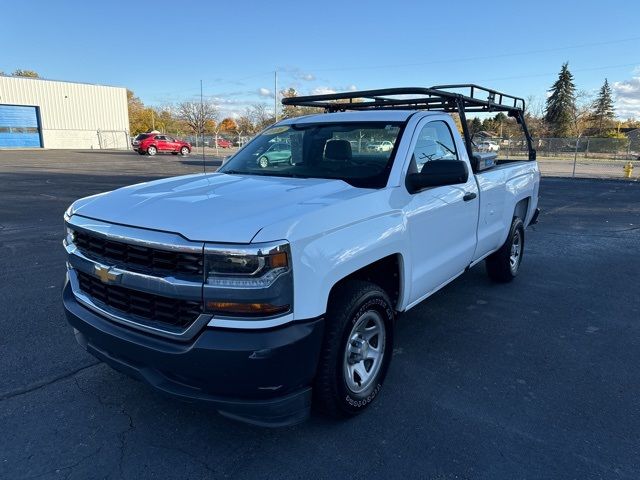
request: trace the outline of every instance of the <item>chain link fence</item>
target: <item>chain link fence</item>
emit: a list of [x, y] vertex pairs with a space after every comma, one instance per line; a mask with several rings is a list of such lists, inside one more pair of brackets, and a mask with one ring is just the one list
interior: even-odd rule
[[[582, 137], [578, 138], [536, 138], [533, 143], [537, 153], [537, 159], [540, 166], [541, 173], [546, 176], [631, 179], [638, 180], [640, 176], [640, 137], [630, 138], [607, 138]], [[526, 158], [527, 150], [525, 140], [508, 138], [487, 138], [477, 143], [479, 151], [492, 151], [498, 153], [498, 159], [519, 158]]]

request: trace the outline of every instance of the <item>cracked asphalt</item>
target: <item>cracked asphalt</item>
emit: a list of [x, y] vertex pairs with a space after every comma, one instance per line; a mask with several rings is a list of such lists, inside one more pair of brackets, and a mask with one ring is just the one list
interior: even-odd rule
[[98, 362], [78, 346], [64, 317], [60, 295], [63, 281], [62, 214], [70, 202], [79, 197], [162, 176], [200, 171], [202, 166], [196, 158], [157, 157], [153, 159], [119, 152], [0, 151], [0, 479], [160, 478], [165, 479], [240, 478], [366, 478], [497, 479], [640, 479], [640, 294], [640, 184], [625, 181], [542, 179], [540, 224], [528, 230], [522, 274], [511, 285], [491, 285], [481, 264], [405, 315], [398, 322], [394, 357], [382, 395], [367, 413], [347, 422], [335, 422], [314, 414], [307, 423], [287, 429], [268, 430], [235, 423], [206, 408], [170, 400]]

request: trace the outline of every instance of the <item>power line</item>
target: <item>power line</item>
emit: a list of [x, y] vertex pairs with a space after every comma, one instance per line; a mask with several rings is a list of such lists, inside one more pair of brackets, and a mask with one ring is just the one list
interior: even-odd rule
[[365, 70], [374, 69], [382, 69], [408, 67], [455, 63], [502, 58], [525, 55], [529, 55], [554, 52], [572, 49], [589, 48], [599, 46], [608, 45], [640, 40], [640, 37], [630, 37], [630, 38], [600, 42], [596, 42], [577, 45], [525, 51], [482, 56], [466, 57], [454, 59], [446, 59], [423, 62], [400, 64], [374, 65], [368, 66], [344, 67], [334, 67], [322, 69], [307, 69], [314, 72], [339, 71]]

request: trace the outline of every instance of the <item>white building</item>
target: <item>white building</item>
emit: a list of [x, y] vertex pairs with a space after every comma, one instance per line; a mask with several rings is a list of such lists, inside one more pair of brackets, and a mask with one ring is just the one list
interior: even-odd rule
[[5, 148], [94, 149], [127, 149], [129, 145], [129, 125], [126, 88], [19, 77], [0, 76], [0, 149]]

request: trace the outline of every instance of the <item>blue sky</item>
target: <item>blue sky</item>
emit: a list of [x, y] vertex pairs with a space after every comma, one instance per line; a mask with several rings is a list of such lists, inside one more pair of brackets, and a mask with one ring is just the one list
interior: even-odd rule
[[132, 89], [146, 104], [163, 105], [198, 96], [202, 78], [205, 96], [218, 103], [224, 114], [240, 113], [248, 104], [261, 102], [273, 105], [273, 70], [279, 70], [279, 88], [291, 86], [304, 93], [397, 86], [426, 86], [443, 83], [466, 82], [479, 83], [524, 97], [535, 96], [541, 102], [564, 61], [568, 61], [579, 89], [594, 92], [607, 77], [615, 87], [620, 117], [640, 116], [640, 2], [568, 1], [471, 1], [439, 2], [417, 1], [243, 1], [227, 2], [197, 1], [93, 1], [11, 1], [11, 9], [5, 8], [0, 36], [0, 70], [8, 73], [17, 68], [34, 69], [46, 78], [123, 86]]

